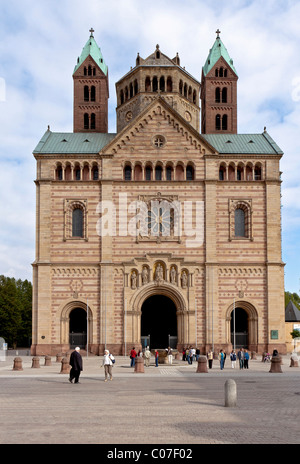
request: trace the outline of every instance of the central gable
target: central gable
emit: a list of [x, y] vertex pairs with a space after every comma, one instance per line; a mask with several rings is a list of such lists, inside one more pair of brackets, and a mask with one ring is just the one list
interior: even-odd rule
[[200, 157], [206, 154], [212, 154], [216, 153], [215, 148], [211, 145], [186, 121], [162, 98], [158, 97], [148, 105], [146, 109], [133, 120], [130, 125], [126, 126], [99, 154], [103, 156], [107, 155], [120, 156], [133, 149], [148, 151], [150, 157], [159, 151], [162, 155], [162, 149], [167, 153], [176, 155], [176, 152], [184, 150], [186, 154], [190, 152]]

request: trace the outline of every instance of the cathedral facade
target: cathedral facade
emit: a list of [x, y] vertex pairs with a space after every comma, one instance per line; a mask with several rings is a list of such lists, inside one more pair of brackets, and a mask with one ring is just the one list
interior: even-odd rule
[[135, 65], [117, 83], [116, 133], [108, 133], [108, 68], [92, 31], [73, 71], [74, 105], [73, 133], [46, 131], [33, 153], [37, 163], [36, 186], [36, 256], [33, 265], [33, 329], [32, 354], [54, 354], [67, 351], [77, 345], [101, 355], [106, 347], [116, 355], [128, 353], [134, 345], [138, 349], [148, 345], [151, 349], [171, 347], [180, 350], [188, 346], [198, 347], [203, 354], [210, 348], [230, 350], [241, 346], [258, 353], [275, 349], [285, 354], [284, 295], [284, 266], [281, 255], [281, 195], [280, 162], [283, 153], [266, 130], [257, 134], [237, 134], [237, 72], [218, 32], [198, 80], [181, 66], [179, 54], [170, 59], [157, 47], [146, 59], [137, 55]]

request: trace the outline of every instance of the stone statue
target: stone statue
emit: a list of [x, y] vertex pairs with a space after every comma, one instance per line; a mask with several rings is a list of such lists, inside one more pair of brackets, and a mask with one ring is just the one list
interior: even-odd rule
[[136, 289], [137, 280], [137, 276], [135, 271], [134, 271], [131, 276], [131, 287], [132, 289]]
[[170, 272], [171, 282], [172, 284], [176, 284], [176, 270], [174, 266], [173, 265]]
[[163, 269], [161, 264], [159, 263], [156, 268], [155, 275], [155, 280], [156, 282], [160, 282], [160, 281], [164, 280], [163, 277]]
[[187, 280], [188, 280], [186, 271], [183, 271], [182, 274], [182, 288], [186, 288], [187, 286]]
[[149, 279], [148, 275], [148, 271], [146, 265], [144, 268], [143, 266], [142, 275], [142, 283], [143, 285], [147, 284]]

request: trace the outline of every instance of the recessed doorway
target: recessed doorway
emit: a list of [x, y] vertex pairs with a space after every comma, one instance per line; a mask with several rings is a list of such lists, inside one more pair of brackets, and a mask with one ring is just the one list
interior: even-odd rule
[[141, 329], [142, 345], [144, 349], [144, 341], [148, 346], [150, 343], [150, 349], [163, 348], [170, 346], [173, 348], [177, 348], [177, 323], [176, 306], [171, 299], [164, 295], [153, 295], [146, 299], [141, 308], [142, 315], [141, 316]]
[[69, 325], [70, 323], [69, 334], [69, 338], [70, 348], [73, 349], [78, 346], [79, 348], [85, 349], [87, 341], [87, 322], [86, 311], [82, 308], [76, 308], [71, 311]]

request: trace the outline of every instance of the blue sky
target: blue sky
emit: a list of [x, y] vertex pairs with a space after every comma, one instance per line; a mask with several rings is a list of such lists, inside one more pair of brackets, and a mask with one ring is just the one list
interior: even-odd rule
[[115, 104], [115, 83], [134, 65], [137, 53], [144, 58], [153, 52], [158, 43], [162, 52], [172, 58], [178, 51], [182, 66], [197, 79], [201, 80], [201, 70], [216, 36], [215, 31], [220, 28], [222, 40], [234, 62], [238, 75], [238, 133], [262, 133], [265, 125], [269, 133], [285, 153], [281, 161], [282, 181], [282, 232], [283, 260], [285, 264], [285, 286], [288, 291], [299, 292], [300, 280], [300, 136], [300, 56], [299, 52], [300, 34], [300, 0], [221, 0], [217, 1], [187, 0], [163, 0], [148, 2], [137, 0], [91, 0], [87, 3], [77, 0], [11, 0], [7, 2], [0, 2], [0, 266], [0, 274], [31, 280], [35, 241], [35, 162], [32, 152], [49, 124], [52, 131], [72, 131], [73, 91], [72, 73], [78, 57], [89, 36], [89, 28], [94, 27], [94, 35], [109, 68], [110, 89], [109, 112], [109, 132], [116, 132]]

